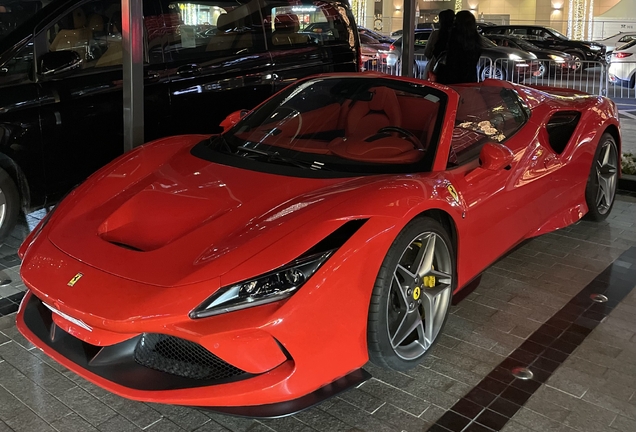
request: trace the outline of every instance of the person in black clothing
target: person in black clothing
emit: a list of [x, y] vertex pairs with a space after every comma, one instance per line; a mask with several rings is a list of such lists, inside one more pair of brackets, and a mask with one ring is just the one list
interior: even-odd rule
[[461, 11], [456, 14], [454, 24], [449, 37], [446, 53], [445, 65], [437, 73], [437, 82], [444, 84], [451, 84], [473, 82], [477, 82], [477, 66], [481, 53], [480, 36], [477, 30], [475, 17], [470, 11]]
[[438, 56], [446, 49], [453, 24], [455, 16], [455, 12], [450, 9], [439, 12], [439, 29], [432, 32], [427, 42], [424, 53], [430, 63], [433, 63]]

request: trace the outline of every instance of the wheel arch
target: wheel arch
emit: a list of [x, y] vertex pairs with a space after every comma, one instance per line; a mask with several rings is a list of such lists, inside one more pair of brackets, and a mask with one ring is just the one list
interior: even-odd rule
[[24, 209], [29, 209], [31, 199], [29, 186], [25, 175], [17, 163], [4, 153], [0, 153], [0, 168], [4, 169], [11, 178], [16, 186], [20, 195], [21, 207]]
[[439, 222], [448, 232], [451, 238], [453, 248], [456, 258], [458, 255], [458, 243], [457, 226], [454, 220], [451, 215], [444, 210], [437, 208], [426, 210], [418, 214], [417, 217], [429, 217]]
[[622, 151], [621, 146], [622, 148], [620, 137], [620, 133], [617, 126], [613, 124], [610, 125], [605, 128], [604, 133], [609, 133], [614, 139], [617, 145], [617, 149], [619, 154], [619, 163], [620, 161], [620, 155]]

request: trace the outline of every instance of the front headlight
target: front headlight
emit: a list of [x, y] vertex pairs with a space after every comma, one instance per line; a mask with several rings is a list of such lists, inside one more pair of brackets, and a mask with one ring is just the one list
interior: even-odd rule
[[594, 51], [598, 51], [602, 49], [602, 47], [597, 45], [590, 45], [589, 48]]
[[207, 317], [282, 300], [289, 297], [305, 283], [332, 254], [334, 250], [299, 259], [272, 272], [223, 288], [190, 313], [192, 319]]
[[562, 63], [566, 60], [562, 57], [557, 55], [551, 54], [550, 54], [547, 56], [556, 62]]
[[517, 61], [522, 60], [522, 57], [516, 54], [509, 54], [508, 56], [510, 60]]

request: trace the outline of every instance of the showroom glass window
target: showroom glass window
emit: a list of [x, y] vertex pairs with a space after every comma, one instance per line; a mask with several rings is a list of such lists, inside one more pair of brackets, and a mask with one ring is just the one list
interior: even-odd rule
[[170, 29], [169, 40], [164, 49], [171, 60], [206, 57], [217, 57], [247, 54], [265, 51], [263, 24], [260, 10], [261, 4], [258, 0], [238, 1], [194, 1], [169, 3], [167, 12], [163, 11], [166, 28]]
[[317, 1], [270, 1], [266, 2], [266, 15], [264, 20], [268, 41], [272, 49], [288, 48], [296, 48], [304, 46], [349, 43], [349, 38], [353, 38], [353, 35], [343, 21], [346, 17], [346, 11], [333, 4]]
[[527, 107], [523, 104], [515, 91], [506, 88], [483, 86], [458, 86], [453, 88], [457, 90], [460, 96], [449, 156], [449, 163], [453, 166], [461, 165], [477, 158], [485, 142], [503, 143], [517, 132], [527, 121], [529, 114]]

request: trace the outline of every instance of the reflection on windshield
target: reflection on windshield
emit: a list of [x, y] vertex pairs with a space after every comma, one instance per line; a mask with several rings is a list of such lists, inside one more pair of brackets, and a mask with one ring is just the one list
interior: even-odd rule
[[259, 109], [245, 117], [230, 131], [212, 139], [210, 147], [216, 151], [260, 163], [291, 166], [304, 169], [366, 174], [371, 173], [413, 172], [429, 170], [436, 150], [443, 109], [446, 97], [443, 92], [426, 86], [382, 78], [332, 77], [308, 80], [286, 89]]
[[0, 4], [0, 40], [3, 39], [39, 10], [48, 4], [52, 0], [37, 0], [33, 1], [29, 0], [3, 0]]

